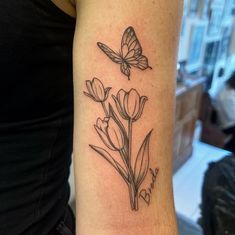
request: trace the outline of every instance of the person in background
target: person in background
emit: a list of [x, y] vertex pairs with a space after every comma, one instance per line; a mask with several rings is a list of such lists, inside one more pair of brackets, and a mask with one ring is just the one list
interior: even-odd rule
[[211, 162], [209, 165], [204, 177], [204, 181], [202, 189], [201, 219], [199, 221], [205, 235], [225, 235], [223, 234], [234, 235], [235, 233], [235, 206], [234, 208], [235, 200], [235, 176], [234, 172], [235, 166], [235, 155], [229, 155], [216, 162]]
[[225, 149], [235, 153], [235, 71], [223, 87], [222, 87], [217, 96], [216, 101], [219, 120], [222, 128], [224, 132], [225, 133], [232, 136], [232, 137], [229, 142], [225, 145]]

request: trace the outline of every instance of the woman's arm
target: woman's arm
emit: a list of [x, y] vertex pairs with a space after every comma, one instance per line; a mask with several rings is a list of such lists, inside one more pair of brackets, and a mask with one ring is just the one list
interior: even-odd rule
[[77, 218], [77, 234], [81, 235], [146, 234], [156, 234], [173, 235], [177, 233], [172, 193], [172, 175], [171, 170], [173, 121], [174, 113], [176, 59], [182, 7], [182, 0], [158, 0], [147, 1], [135, 0], [120, 0], [116, 1], [104, 0], [81, 0], [77, 5], [77, 22], [74, 43], [74, 83], [75, 105], [74, 150], [74, 158], [76, 182]]

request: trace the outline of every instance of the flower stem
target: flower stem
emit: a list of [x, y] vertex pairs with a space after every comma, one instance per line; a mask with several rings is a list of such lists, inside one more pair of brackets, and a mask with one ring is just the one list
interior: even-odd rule
[[128, 165], [130, 172], [132, 176], [133, 181], [134, 183], [134, 173], [132, 167], [132, 126], [133, 122], [132, 119], [129, 119], [128, 124], [128, 141], [129, 139], [128, 143], [129, 141], [128, 152]]
[[132, 167], [132, 132], [132, 126], [133, 122], [132, 119], [129, 119], [128, 124], [128, 141], [129, 145], [128, 148], [128, 166], [130, 177], [129, 194], [131, 202], [131, 206], [132, 210], [138, 210], [138, 189], [136, 188], [135, 181], [134, 173]]
[[109, 117], [109, 114], [105, 105], [105, 102], [103, 102], [105, 101], [101, 102], [103, 109], [105, 113], [106, 117]]
[[130, 196], [132, 201], [132, 210], [138, 211], [138, 190], [136, 190], [135, 185], [131, 185], [131, 192]]
[[132, 146], [132, 119], [129, 119], [128, 124], [128, 137], [129, 141], [128, 152], [129, 150], [128, 156], [129, 154], [128, 159], [128, 165], [131, 170], [131, 162]]
[[133, 198], [134, 200], [133, 195], [132, 185], [130, 184], [128, 185], [129, 193], [130, 205], [132, 210], [136, 210], [134, 208], [134, 201]]
[[130, 201], [130, 205], [132, 210], [135, 210], [134, 200], [135, 198], [134, 199], [135, 191], [135, 186], [132, 173], [130, 170], [128, 163], [128, 160], [125, 155], [124, 150], [120, 150], [119, 152], [126, 168], [128, 173], [128, 181], [129, 179], [128, 185]]
[[127, 171], [129, 172], [129, 169], [128, 164], [126, 159], [125, 154], [123, 150], [120, 150], [119, 152], [123, 161]]

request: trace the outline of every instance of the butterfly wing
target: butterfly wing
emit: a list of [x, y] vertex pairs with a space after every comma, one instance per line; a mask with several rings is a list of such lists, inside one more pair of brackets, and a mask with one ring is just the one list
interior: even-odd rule
[[132, 57], [137, 58], [142, 55], [142, 48], [138, 40], [135, 32], [133, 28], [133, 27], [129, 26], [124, 32], [121, 43], [121, 47], [122, 57], [125, 59], [130, 58]]
[[106, 45], [100, 42], [97, 43], [97, 44], [100, 49], [114, 62], [120, 64], [122, 64], [123, 61], [121, 57], [118, 53], [115, 52]]
[[114, 62], [118, 64], [120, 64], [120, 71], [130, 79], [130, 72], [131, 66], [144, 70], [148, 68], [152, 68], [148, 65], [148, 60], [146, 56], [142, 55], [142, 48], [134, 30], [133, 27], [129, 26], [124, 32], [121, 42], [121, 50], [120, 54], [115, 52], [106, 45], [100, 42], [97, 43], [98, 47]]
[[129, 67], [132, 66], [133, 66], [142, 70], [144, 70], [148, 68], [152, 68], [148, 65], [148, 60], [146, 56], [142, 55], [142, 48], [137, 37], [133, 28], [134, 27], [128, 27], [125, 31], [122, 38], [121, 46], [122, 52], [122, 56]]
[[148, 68], [153, 69], [149, 66], [148, 61], [148, 60], [146, 56], [140, 55], [142, 56], [138, 56], [140, 57], [133, 59], [134, 58], [130, 58], [126, 60], [128, 64], [134, 67], [138, 68], [142, 70], [144, 70]]

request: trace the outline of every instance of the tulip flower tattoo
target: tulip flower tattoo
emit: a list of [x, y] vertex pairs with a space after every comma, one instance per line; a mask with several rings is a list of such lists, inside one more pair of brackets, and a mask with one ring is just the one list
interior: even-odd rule
[[105, 105], [105, 101], [107, 100], [111, 87], [104, 88], [104, 87], [100, 80], [94, 77], [92, 81], [87, 80], [86, 83], [87, 88], [88, 92], [84, 92], [84, 94], [92, 99], [97, 102], [100, 102], [102, 104], [105, 114], [108, 115], [108, 113]]
[[102, 82], [97, 78], [95, 78], [91, 81], [87, 80], [86, 82], [87, 92], [83, 93], [94, 101], [101, 104], [105, 115], [103, 119], [98, 117], [94, 126], [95, 130], [106, 148], [97, 146], [90, 144], [90, 147], [107, 161], [120, 175], [123, 179], [128, 187], [130, 199], [130, 206], [133, 211], [137, 211], [139, 209], [138, 200], [140, 192], [140, 187], [144, 180], [149, 169], [149, 147], [152, 130], [148, 132], [139, 148], [138, 154], [134, 157], [132, 152], [133, 142], [133, 132], [132, 134], [133, 123], [139, 120], [142, 116], [145, 104], [148, 99], [146, 96], [142, 96], [133, 88], [127, 91], [120, 89], [115, 96], [112, 93], [113, 102], [108, 104], [108, 110], [105, 102], [108, 100], [111, 87], [105, 88]]

